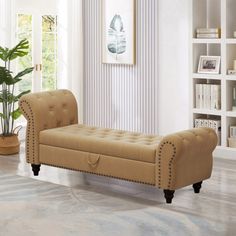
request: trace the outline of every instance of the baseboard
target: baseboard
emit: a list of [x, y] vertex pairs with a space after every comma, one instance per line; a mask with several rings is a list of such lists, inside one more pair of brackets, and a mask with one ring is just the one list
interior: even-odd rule
[[224, 147], [217, 147], [215, 151], [213, 152], [213, 156], [216, 158], [218, 158], [230, 160], [236, 160], [236, 149], [232, 148]]

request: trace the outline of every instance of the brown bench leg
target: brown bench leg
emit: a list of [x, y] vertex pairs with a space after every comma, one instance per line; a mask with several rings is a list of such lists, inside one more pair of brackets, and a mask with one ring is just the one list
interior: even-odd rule
[[42, 165], [31, 164], [32, 170], [34, 174], [34, 176], [38, 176], [39, 175], [40, 167]]
[[164, 194], [166, 201], [166, 203], [171, 204], [172, 202], [173, 196], [174, 198], [174, 192], [176, 191], [172, 190], [164, 190]]
[[202, 181], [194, 184], [193, 183], [193, 188], [195, 193], [200, 193], [201, 185], [202, 185]]

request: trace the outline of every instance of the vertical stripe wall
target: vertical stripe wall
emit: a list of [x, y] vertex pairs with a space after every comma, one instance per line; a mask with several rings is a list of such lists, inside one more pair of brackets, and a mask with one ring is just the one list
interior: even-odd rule
[[83, 0], [84, 24], [84, 123], [91, 125], [149, 133], [158, 133], [158, 127], [158, 67], [158, 0], [136, 0], [136, 62], [135, 66], [102, 64], [102, 33], [101, 28], [102, 6], [102, 0]]

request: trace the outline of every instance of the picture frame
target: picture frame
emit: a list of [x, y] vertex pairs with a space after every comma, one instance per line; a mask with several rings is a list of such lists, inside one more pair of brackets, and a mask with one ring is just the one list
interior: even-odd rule
[[110, 64], [122, 64], [135, 65], [135, 54], [136, 42], [135, 35], [136, 29], [135, 31], [136, 24], [135, 20], [136, 16], [135, 11], [135, 0], [102, 0], [102, 62]]
[[200, 56], [198, 67], [198, 73], [211, 74], [219, 74], [220, 72], [220, 65], [221, 57], [219, 56]]

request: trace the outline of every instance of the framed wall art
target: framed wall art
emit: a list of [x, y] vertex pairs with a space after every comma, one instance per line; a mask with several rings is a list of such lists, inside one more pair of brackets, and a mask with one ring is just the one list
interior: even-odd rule
[[128, 64], [132, 65], [135, 64], [135, 0], [102, 0], [102, 33], [103, 37], [102, 42], [102, 63], [121, 64]]

